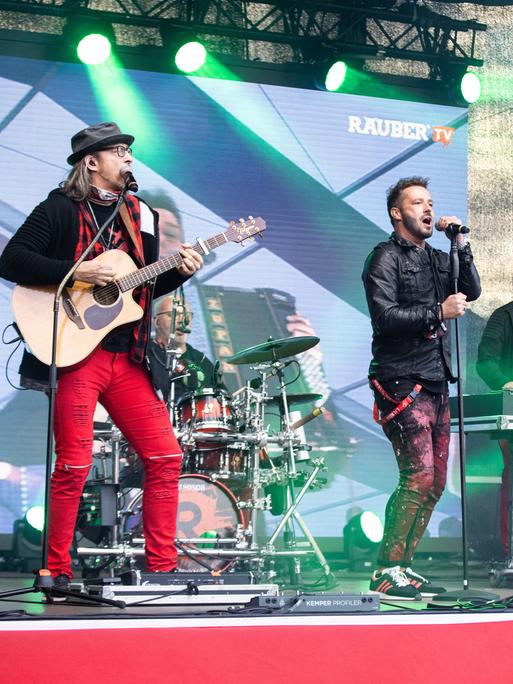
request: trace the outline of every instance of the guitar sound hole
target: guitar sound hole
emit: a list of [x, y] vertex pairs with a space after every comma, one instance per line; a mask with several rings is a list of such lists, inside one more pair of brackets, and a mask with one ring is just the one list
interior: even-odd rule
[[93, 297], [95, 301], [99, 304], [104, 306], [108, 306], [114, 304], [118, 300], [120, 292], [117, 284], [113, 282], [105, 286], [95, 286], [93, 289]]

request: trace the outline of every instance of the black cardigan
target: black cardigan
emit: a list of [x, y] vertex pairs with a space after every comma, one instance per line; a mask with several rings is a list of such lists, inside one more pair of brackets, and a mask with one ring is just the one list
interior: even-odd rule
[[[49, 197], [36, 207], [8, 243], [0, 257], [0, 277], [10, 281], [24, 285], [56, 285], [61, 281], [74, 263], [74, 255], [79, 235], [79, 221], [78, 204], [67, 197], [60, 188], [49, 193]], [[157, 277], [155, 281], [152, 298], [161, 296], [174, 290], [187, 280], [175, 268]], [[159, 250], [158, 214], [151, 209], [154, 219], [153, 234], [141, 232], [145, 261], [146, 265], [158, 260]], [[30, 352], [25, 351], [20, 368], [21, 375], [43, 381], [48, 379], [48, 367], [40, 362]]]

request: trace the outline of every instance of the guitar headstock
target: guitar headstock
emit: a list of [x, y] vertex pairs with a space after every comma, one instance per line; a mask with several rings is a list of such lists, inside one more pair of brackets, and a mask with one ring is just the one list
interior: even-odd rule
[[247, 240], [251, 240], [256, 236], [262, 237], [262, 234], [266, 228], [266, 222], [260, 217], [256, 217], [248, 216], [247, 220], [242, 218], [237, 222], [232, 220], [224, 234], [228, 240], [242, 244]]

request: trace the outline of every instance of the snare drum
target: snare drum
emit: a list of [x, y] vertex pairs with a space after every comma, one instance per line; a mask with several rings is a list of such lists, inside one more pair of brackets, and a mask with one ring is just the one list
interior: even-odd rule
[[223, 448], [209, 449], [188, 450], [184, 453], [183, 472], [188, 473], [193, 473], [206, 474], [213, 480], [224, 480], [239, 481], [246, 480], [248, 476], [249, 462], [249, 449], [246, 444], [238, 443], [234, 443]]
[[[198, 392], [186, 395], [178, 400], [176, 407], [177, 418], [176, 423], [180, 431], [209, 433], [210, 434], [223, 434], [235, 432], [236, 421], [234, 411], [226, 391], [218, 389], [203, 389]], [[204, 442], [200, 440], [195, 442], [195, 450], [212, 450], [218, 444], [223, 444], [222, 440], [216, 442], [214, 438]]]

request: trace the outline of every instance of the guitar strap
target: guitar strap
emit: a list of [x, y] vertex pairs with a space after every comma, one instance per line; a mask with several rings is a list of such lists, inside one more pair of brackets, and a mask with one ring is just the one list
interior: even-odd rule
[[143, 265], [145, 264], [144, 255], [141, 250], [139, 241], [137, 239], [132, 222], [129, 215], [127, 207], [125, 203], [123, 203], [120, 208], [119, 213], [122, 219], [136, 251], [140, 258]]

